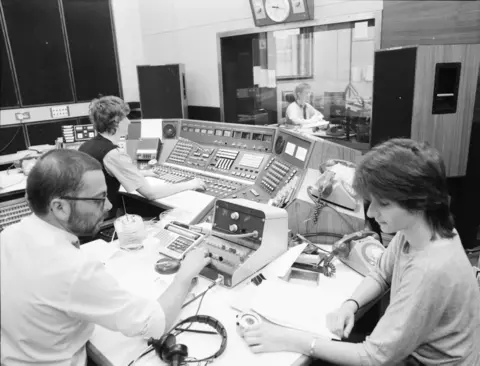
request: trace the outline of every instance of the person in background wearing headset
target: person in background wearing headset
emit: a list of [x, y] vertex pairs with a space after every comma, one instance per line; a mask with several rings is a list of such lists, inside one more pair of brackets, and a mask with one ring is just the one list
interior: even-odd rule
[[172, 283], [157, 300], [145, 298], [125, 290], [107, 271], [104, 264], [86, 255], [78, 244], [78, 236], [89, 236], [97, 233], [106, 214], [112, 206], [107, 195], [107, 187], [101, 165], [97, 160], [82, 152], [61, 149], [48, 152], [39, 159], [27, 178], [26, 195], [33, 214], [10, 226], [0, 233], [1, 275], [1, 364], [12, 366], [29, 364], [59, 366], [86, 366], [86, 344], [93, 332], [95, 324], [131, 337], [138, 336], [159, 338], [172, 327], [179, 313], [193, 279], [210, 261], [203, 249], [195, 249], [187, 254]]
[[205, 183], [200, 179], [196, 178], [189, 181], [175, 184], [161, 184], [153, 186], [146, 180], [145, 175], [156, 176], [149, 172], [142, 173], [134, 164], [129, 156], [118, 148], [120, 138], [126, 136], [130, 122], [127, 116], [130, 111], [129, 106], [121, 99], [115, 96], [105, 96], [92, 101], [90, 107], [90, 120], [98, 133], [95, 137], [81, 145], [79, 150], [92, 156], [100, 162], [105, 176], [109, 199], [113, 206], [109, 214], [109, 218], [115, 217], [119, 206], [118, 193], [121, 184], [127, 192], [136, 191], [149, 200], [154, 200], [187, 190], [205, 190]]
[[378, 222], [383, 232], [396, 234], [379, 261], [375, 269], [366, 277], [353, 294], [339, 309], [327, 316], [327, 325], [331, 332], [347, 339], [354, 325], [354, 315], [361, 308], [373, 302], [390, 289], [390, 304], [372, 332], [363, 343], [338, 342], [293, 329], [284, 328], [265, 321], [244, 333], [244, 338], [254, 352], [291, 351], [305, 354], [334, 364], [351, 365], [480, 365], [480, 293], [473, 271], [454, 226], [450, 210], [444, 163], [438, 151], [425, 144], [408, 139], [393, 139], [375, 147], [367, 153], [357, 167], [354, 180], [354, 189], [365, 199], [371, 202], [367, 214]]
[[286, 111], [286, 125], [302, 125], [315, 122], [319, 122], [323, 119], [323, 115], [307, 102], [310, 100], [311, 88], [309, 84], [305, 83], [300, 83], [295, 89], [295, 102], [290, 103]]

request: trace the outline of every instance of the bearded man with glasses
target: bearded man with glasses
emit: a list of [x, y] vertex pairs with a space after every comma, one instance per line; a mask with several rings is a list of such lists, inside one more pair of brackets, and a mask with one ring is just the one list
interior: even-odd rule
[[210, 260], [203, 250], [197, 249], [189, 252], [170, 287], [156, 300], [143, 298], [124, 290], [106, 270], [104, 264], [87, 256], [79, 249], [78, 236], [90, 236], [96, 233], [112, 206], [107, 197], [107, 188], [101, 164], [88, 154], [72, 150], [52, 150], [41, 157], [32, 169], [27, 180], [26, 195], [33, 214], [20, 222], [10, 226], [0, 233], [1, 287], [1, 365], [17, 365], [86, 366], [86, 344], [93, 332], [95, 323], [128, 336], [139, 336], [160, 338], [166, 329], [170, 329], [179, 313], [192, 280]]

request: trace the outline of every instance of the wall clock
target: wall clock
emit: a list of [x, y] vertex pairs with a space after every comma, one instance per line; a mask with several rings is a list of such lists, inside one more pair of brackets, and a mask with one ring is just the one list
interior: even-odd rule
[[292, 22], [310, 20], [314, 19], [314, 0], [250, 0], [251, 9], [254, 20], [256, 26], [264, 26]]

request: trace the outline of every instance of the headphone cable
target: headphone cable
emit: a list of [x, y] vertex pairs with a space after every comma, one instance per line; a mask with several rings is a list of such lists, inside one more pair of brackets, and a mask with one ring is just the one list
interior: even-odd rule
[[149, 353], [154, 350], [153, 346], [148, 346], [138, 357], [130, 362], [127, 366], [134, 366], [139, 359], [140, 359]]
[[[202, 294], [198, 295], [193, 299], [188, 302], [182, 306], [182, 308], [194, 301], [200, 297], [201, 297], [201, 299], [197, 308], [195, 316], [196, 315], [198, 315], [201, 306], [205, 295], [209, 290], [218, 284], [223, 280], [223, 276], [219, 275], [217, 279], [213, 282], [207, 288]], [[153, 346], [148, 346], [138, 357], [130, 362], [127, 366], [133, 366], [137, 363], [136, 362], [149, 353], [154, 350]], [[175, 334], [176, 336], [180, 334], [185, 331], [188, 331], [192, 323], [190, 323], [187, 328], [183, 329], [181, 329]], [[171, 331], [176, 329], [176, 324], [172, 329]]]

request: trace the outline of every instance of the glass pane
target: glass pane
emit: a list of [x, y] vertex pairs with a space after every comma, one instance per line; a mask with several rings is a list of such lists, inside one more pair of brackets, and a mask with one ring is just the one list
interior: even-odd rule
[[341, 143], [368, 145], [372, 98], [374, 47], [374, 20], [348, 23], [299, 28], [224, 38], [221, 42], [225, 121], [252, 124], [279, 124], [287, 128], [300, 129], [304, 132], [327, 138], [334, 139]]

